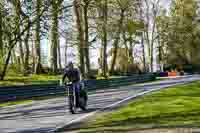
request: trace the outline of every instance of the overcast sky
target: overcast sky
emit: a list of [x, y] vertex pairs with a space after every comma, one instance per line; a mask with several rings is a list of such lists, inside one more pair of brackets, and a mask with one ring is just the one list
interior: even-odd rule
[[164, 7], [169, 7], [170, 5], [171, 0], [162, 0], [162, 5], [166, 6]]

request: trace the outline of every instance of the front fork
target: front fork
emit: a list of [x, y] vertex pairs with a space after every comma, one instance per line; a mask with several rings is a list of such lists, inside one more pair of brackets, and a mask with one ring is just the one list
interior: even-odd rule
[[76, 92], [74, 84], [72, 89], [73, 91], [73, 95], [74, 101], [73, 99], [74, 103], [75, 108], [77, 106], [76, 103]]
[[76, 106], [76, 95], [75, 86], [73, 84], [71, 88], [69, 85], [68, 90], [68, 97], [72, 96], [73, 98], [73, 105]]

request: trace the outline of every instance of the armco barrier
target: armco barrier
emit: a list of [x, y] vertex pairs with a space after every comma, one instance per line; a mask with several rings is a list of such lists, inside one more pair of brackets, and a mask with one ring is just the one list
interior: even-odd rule
[[[56, 84], [37, 85], [18, 86], [2, 87], [0, 87], [0, 102], [14, 101], [17, 100], [28, 99], [36, 97], [51, 96], [61, 96], [66, 94], [65, 88], [59, 86], [58, 83]], [[150, 81], [155, 79], [155, 76], [152, 74], [147, 74], [145, 75], [138, 75], [126, 77], [110, 79], [111, 80], [86, 80], [85, 83], [86, 88], [90, 91], [106, 88], [116, 87], [133, 84], [133, 83], [137, 83], [141, 82]]]

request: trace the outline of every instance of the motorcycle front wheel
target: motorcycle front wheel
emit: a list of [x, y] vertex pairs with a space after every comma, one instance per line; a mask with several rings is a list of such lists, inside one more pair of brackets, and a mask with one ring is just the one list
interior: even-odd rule
[[73, 114], [77, 113], [76, 112], [76, 99], [75, 95], [73, 91], [70, 91], [68, 96], [69, 100], [68, 99], [69, 103], [69, 111]]

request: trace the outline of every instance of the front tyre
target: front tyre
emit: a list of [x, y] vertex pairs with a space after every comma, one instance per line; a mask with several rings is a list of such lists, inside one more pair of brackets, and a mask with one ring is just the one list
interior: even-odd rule
[[71, 91], [70, 91], [68, 96], [69, 100], [68, 99], [69, 103], [69, 109], [70, 113], [75, 114], [76, 112], [76, 103], [75, 105], [76, 101], [75, 94], [72, 94], [75, 92]]
[[72, 101], [73, 97], [71, 96], [69, 96], [69, 109], [70, 113], [75, 114], [76, 111], [74, 110], [76, 110], [74, 104], [73, 103], [73, 99]]

